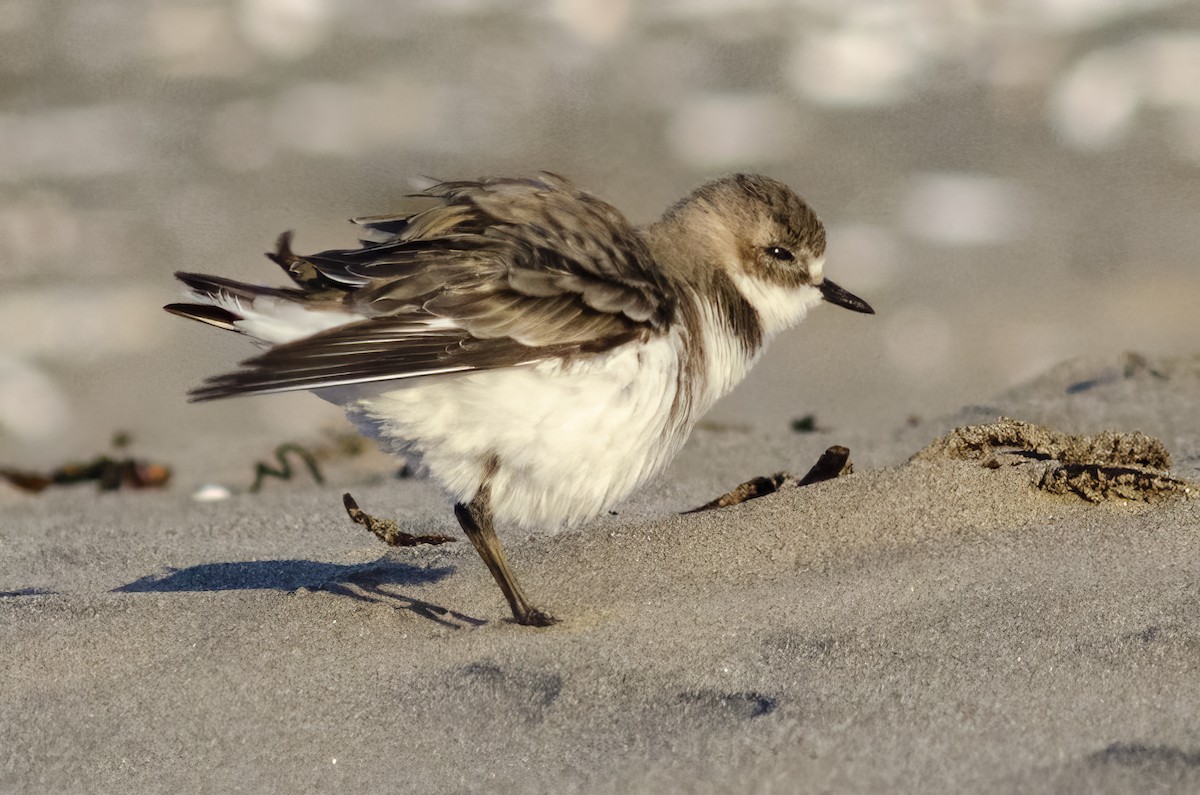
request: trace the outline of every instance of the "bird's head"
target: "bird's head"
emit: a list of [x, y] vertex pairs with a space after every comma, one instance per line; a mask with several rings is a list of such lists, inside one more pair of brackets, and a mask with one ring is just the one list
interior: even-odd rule
[[816, 214], [803, 199], [781, 182], [759, 175], [736, 174], [704, 184], [668, 211], [662, 223], [682, 224], [694, 237], [693, 263], [697, 255], [721, 268], [759, 313], [768, 335], [798, 323], [811, 308], [824, 301], [858, 312], [874, 314], [868, 303], [824, 277], [825, 228]]

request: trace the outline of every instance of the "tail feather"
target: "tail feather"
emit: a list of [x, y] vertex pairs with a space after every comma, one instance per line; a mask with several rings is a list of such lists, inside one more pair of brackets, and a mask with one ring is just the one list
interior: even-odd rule
[[245, 335], [259, 343], [275, 345], [289, 342], [322, 332], [334, 327], [363, 320], [364, 316], [348, 309], [327, 292], [313, 292], [292, 288], [277, 288], [245, 283], [223, 277], [196, 273], [180, 272], [175, 275], [188, 289], [192, 302], [168, 304], [164, 309], [173, 314]]
[[162, 307], [168, 312], [175, 315], [202, 322], [216, 327], [241, 333], [235, 324], [244, 319], [239, 315], [226, 309], [213, 305], [178, 303], [173, 303]]
[[190, 290], [198, 296], [213, 298], [233, 297], [241, 300], [252, 301], [261, 295], [293, 300], [303, 299], [304, 295], [303, 291], [269, 287], [246, 283], [218, 276], [186, 272], [178, 272], [174, 275]]

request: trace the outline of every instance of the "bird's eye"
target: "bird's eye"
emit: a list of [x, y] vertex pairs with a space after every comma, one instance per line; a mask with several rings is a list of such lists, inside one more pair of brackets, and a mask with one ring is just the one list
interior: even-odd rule
[[770, 246], [765, 249], [767, 255], [779, 261], [794, 261], [794, 256], [791, 251], [785, 248], [776, 246]]

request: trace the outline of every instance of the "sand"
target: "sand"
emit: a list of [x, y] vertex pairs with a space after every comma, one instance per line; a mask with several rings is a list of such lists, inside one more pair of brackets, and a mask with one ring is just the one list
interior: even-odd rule
[[[701, 427], [665, 479], [583, 530], [555, 535], [502, 534], [517, 572], [535, 600], [564, 620], [548, 630], [517, 627], [469, 543], [390, 550], [345, 515], [340, 495], [349, 489], [367, 512], [397, 518], [409, 532], [461, 535], [444, 498], [424, 480], [395, 478], [389, 460], [373, 454], [325, 461], [323, 486], [304, 474], [217, 502], [199, 503], [190, 496], [205, 481], [248, 486], [255, 456], [283, 438], [207, 438], [171, 454], [177, 477], [167, 490], [100, 493], [86, 484], [28, 496], [0, 483], [0, 790], [16, 792], [306, 791], [505, 792], [1195, 792], [1200, 786], [1200, 504], [1196, 496], [1092, 502], [1034, 487], [1047, 462], [1034, 457], [993, 467], [946, 456], [911, 462], [907, 459], [949, 429], [1010, 416], [1073, 433], [1140, 430], [1163, 440], [1176, 478], [1200, 482], [1200, 357], [1148, 361], [1116, 357], [1069, 363], [981, 405], [884, 433], [844, 428], [784, 434], [736, 423]], [[833, 443], [850, 447], [854, 474], [713, 511], [679, 515], [756, 475], [805, 470]], [[296, 437], [318, 444], [317, 431], [305, 428]]]

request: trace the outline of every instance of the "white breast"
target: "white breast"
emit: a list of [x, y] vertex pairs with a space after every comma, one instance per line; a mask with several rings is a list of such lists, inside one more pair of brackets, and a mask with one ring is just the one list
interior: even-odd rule
[[575, 524], [599, 515], [667, 466], [685, 440], [692, 423], [681, 424], [671, 415], [679, 374], [678, 336], [670, 335], [645, 343], [630, 343], [599, 356], [565, 363], [556, 361], [390, 385], [386, 391], [337, 396], [358, 423], [397, 452], [419, 456], [422, 465], [459, 503], [471, 500], [482, 482], [488, 461], [495, 455], [499, 466], [490, 483], [495, 520], [528, 528], [554, 529]]
[[[556, 529], [581, 523], [604, 512], [664, 469], [680, 449], [698, 418], [743, 378], [762, 351], [750, 353], [714, 313], [701, 304], [701, 345], [689, 345], [682, 327], [647, 342], [631, 342], [596, 356], [382, 384], [366, 384], [317, 392], [323, 397], [343, 405], [357, 425], [391, 450], [416, 459], [458, 502], [470, 502], [489, 473], [489, 462], [495, 459], [498, 468], [490, 474], [491, 500], [495, 520], [527, 529]], [[681, 384], [681, 362], [703, 350], [703, 367], [691, 367], [682, 377], [694, 379]], [[792, 294], [788, 320], [795, 322], [808, 307]], [[784, 305], [782, 295], [769, 297]]]

